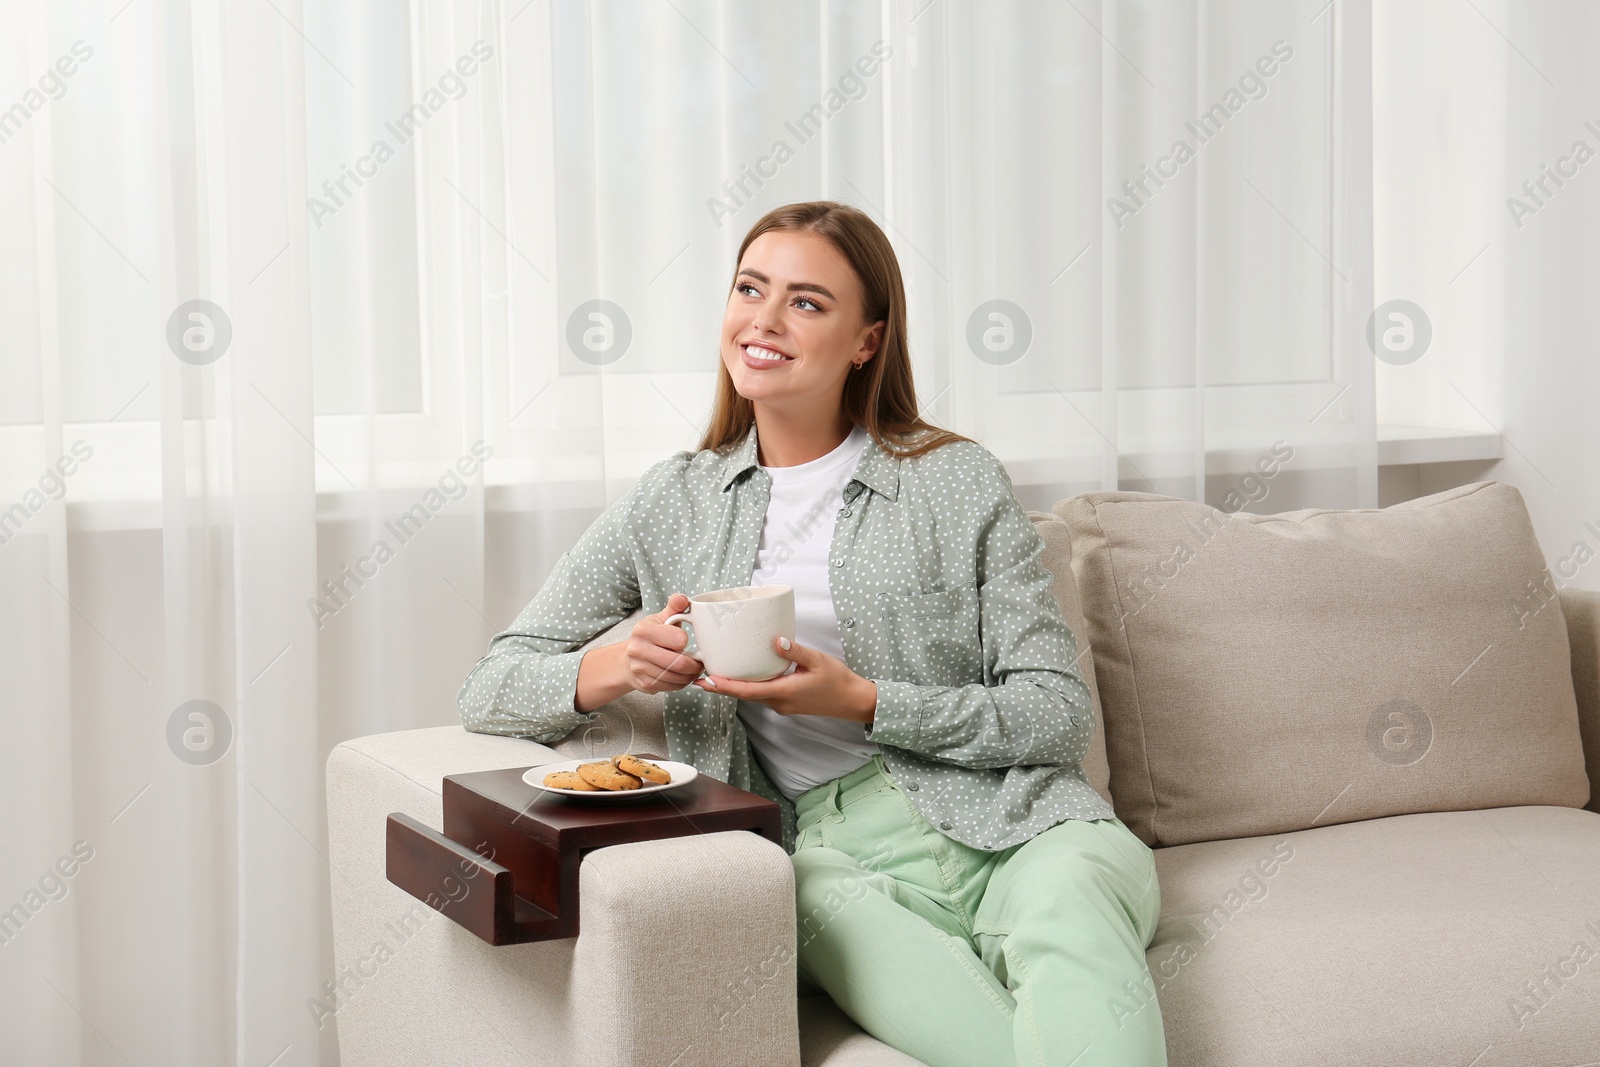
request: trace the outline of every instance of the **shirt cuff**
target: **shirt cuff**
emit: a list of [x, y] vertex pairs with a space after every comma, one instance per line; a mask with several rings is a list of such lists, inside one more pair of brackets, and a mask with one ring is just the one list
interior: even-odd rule
[[922, 700], [921, 687], [911, 683], [895, 681], [875, 680], [877, 695], [873, 722], [866, 726], [866, 739], [878, 744], [884, 744], [910, 751], [917, 751], [922, 715]]
[[583, 715], [587, 719], [593, 719], [592, 713], [577, 712], [576, 697], [578, 676], [583, 656], [593, 649], [583, 649], [547, 657], [539, 666], [539, 699], [535, 705], [548, 721], [561, 721], [562, 716]]

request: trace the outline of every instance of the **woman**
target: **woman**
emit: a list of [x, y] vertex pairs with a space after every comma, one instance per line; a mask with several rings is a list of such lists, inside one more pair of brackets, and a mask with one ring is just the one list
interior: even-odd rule
[[[778, 801], [796, 878], [800, 991], [824, 991], [867, 1032], [931, 1065], [1046, 1064], [1165, 1064], [1164, 1034], [1144, 956], [1160, 911], [1153, 856], [1088, 784], [1080, 766], [1094, 728], [1090, 701], [1040, 553], [1043, 546], [998, 460], [979, 444], [919, 418], [906, 339], [905, 296], [892, 246], [860, 210], [828, 201], [774, 209], [745, 235], [725, 311], [715, 413], [697, 452], [681, 451], [647, 470], [633, 491], [606, 509], [462, 685], [458, 703], [467, 729], [553, 741], [595, 718], [591, 711], [627, 692], [664, 693], [670, 758]], [[774, 648], [794, 666], [763, 683], [703, 675], [681, 628], [662, 624], [694, 591], [776, 581], [796, 589], [797, 640]], [[623, 643], [572, 652], [643, 604], [653, 607]]]

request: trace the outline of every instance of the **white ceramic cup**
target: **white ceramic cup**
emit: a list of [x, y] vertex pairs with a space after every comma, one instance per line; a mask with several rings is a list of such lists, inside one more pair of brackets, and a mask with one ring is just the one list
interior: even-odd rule
[[773, 679], [791, 669], [792, 662], [783, 658], [773, 647], [774, 639], [780, 636], [795, 641], [795, 605], [793, 588], [781, 583], [714, 590], [691, 596], [689, 608], [664, 620], [665, 625], [691, 624], [698, 650], [695, 656], [703, 662], [708, 674], [743, 680], [759, 681]]

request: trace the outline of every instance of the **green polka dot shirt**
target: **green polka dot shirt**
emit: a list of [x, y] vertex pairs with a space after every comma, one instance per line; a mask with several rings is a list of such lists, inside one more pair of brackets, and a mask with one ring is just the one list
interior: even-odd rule
[[[913, 459], [896, 458], [871, 439], [841, 497], [828, 559], [830, 588], [848, 667], [876, 683], [877, 701], [866, 738], [878, 745], [888, 770], [926, 820], [953, 839], [990, 852], [1016, 845], [1066, 819], [1111, 819], [1115, 814], [1088, 782], [1081, 765], [1095, 726], [1089, 692], [1076, 666], [1078, 650], [1052, 593], [1052, 575], [1039, 559], [1044, 546], [998, 459], [980, 444], [957, 440]], [[669, 596], [750, 584], [771, 483], [759, 464], [755, 426], [728, 452], [682, 450], [648, 468], [630, 492], [610, 505], [557, 562], [543, 587], [467, 676], [457, 695], [467, 730], [552, 743], [598, 717], [574, 710], [580, 647], [642, 606], [647, 615], [663, 611]], [[667, 757], [780, 804], [785, 850], [794, 851], [795, 809], [755, 761], [734, 697], [690, 686], [663, 694]]]

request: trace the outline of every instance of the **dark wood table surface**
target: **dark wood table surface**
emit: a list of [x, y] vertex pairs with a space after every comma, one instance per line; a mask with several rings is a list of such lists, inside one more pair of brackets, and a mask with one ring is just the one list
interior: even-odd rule
[[[578, 871], [583, 856], [590, 850], [611, 845], [743, 829], [752, 831], [782, 846], [778, 803], [702, 774], [677, 789], [624, 798], [589, 799], [548, 792], [523, 782], [526, 767], [448, 775], [443, 780], [443, 834], [402, 813], [390, 813], [386, 829], [386, 872], [388, 880], [491, 943], [501, 945], [576, 936], [579, 928]], [[642, 758], [660, 760], [665, 757], [640, 752]]]

